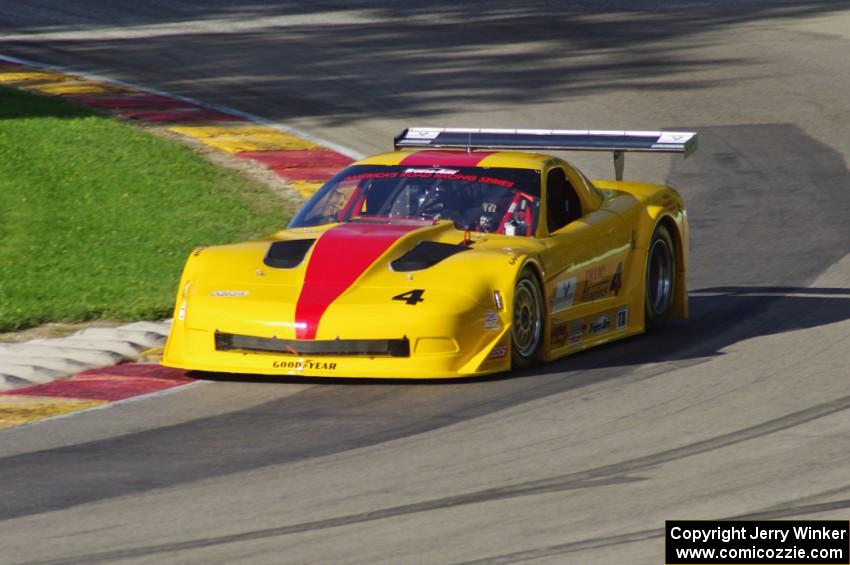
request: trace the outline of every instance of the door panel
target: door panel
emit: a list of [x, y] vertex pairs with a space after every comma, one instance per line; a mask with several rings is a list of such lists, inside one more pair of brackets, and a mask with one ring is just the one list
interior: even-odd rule
[[631, 236], [620, 217], [604, 208], [592, 212], [560, 229], [545, 239], [546, 250], [542, 256], [547, 278], [546, 291], [548, 296], [550, 349], [555, 356], [573, 348], [582, 348], [589, 342], [608, 337], [608, 333], [624, 329], [623, 314], [618, 311], [628, 300], [620, 293], [631, 248]]

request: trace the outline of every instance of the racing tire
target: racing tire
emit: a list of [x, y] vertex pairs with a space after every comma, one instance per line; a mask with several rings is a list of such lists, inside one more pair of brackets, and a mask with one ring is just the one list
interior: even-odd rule
[[511, 352], [512, 368], [517, 369], [525, 368], [533, 364], [543, 342], [544, 314], [543, 310], [544, 300], [537, 277], [528, 268], [522, 272], [517, 282], [514, 293], [511, 334]]
[[672, 309], [675, 292], [676, 264], [675, 247], [671, 234], [665, 226], [659, 225], [654, 232], [647, 251], [645, 290], [645, 324], [647, 333], [661, 330], [667, 323]]

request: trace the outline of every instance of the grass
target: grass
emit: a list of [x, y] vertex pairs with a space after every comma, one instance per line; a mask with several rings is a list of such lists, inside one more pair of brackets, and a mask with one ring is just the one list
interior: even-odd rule
[[285, 205], [268, 190], [201, 159], [190, 150], [57, 98], [44, 97], [0, 87], [0, 333], [53, 321], [73, 322], [99, 318], [130, 320], [169, 317], [182, 265], [189, 251], [195, 246], [235, 241], [273, 232], [284, 223]]

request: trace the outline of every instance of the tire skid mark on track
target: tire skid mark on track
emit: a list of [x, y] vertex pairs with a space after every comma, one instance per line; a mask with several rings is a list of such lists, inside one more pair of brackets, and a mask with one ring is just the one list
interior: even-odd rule
[[[373, 408], [377, 389], [388, 402], [383, 413], [387, 421], [365, 426], [358, 435], [334, 442], [319, 438], [322, 416], [313, 409], [290, 411], [286, 422], [274, 422], [277, 428], [309, 420], [316, 424], [302, 430], [301, 443], [293, 453], [274, 451], [216, 467], [221, 473], [232, 472], [259, 465], [325, 455], [427, 431], [541, 397], [605, 380], [627, 381], [637, 377], [623, 370], [623, 366], [670, 360], [696, 361], [697, 357], [715, 355], [725, 344], [754, 335], [752, 324], [741, 324], [742, 319], [768, 309], [775, 309], [785, 301], [796, 302], [799, 311], [807, 299], [745, 297], [724, 292], [724, 296], [698, 296], [692, 322], [681, 332], [653, 337], [652, 348], [647, 348], [645, 338], [581, 355], [526, 374], [540, 380], [539, 384], [528, 379], [482, 380], [478, 392], [489, 389], [483, 398], [470, 388], [470, 394], [442, 411], [420, 406], [421, 402], [404, 397], [414, 387], [358, 387], [344, 391], [356, 390], [354, 402], [359, 403], [371, 398]], [[774, 154], [758, 157], [768, 166], [792, 150], [806, 155], [808, 166], [794, 176], [794, 171], [783, 170], [783, 180], [787, 183], [794, 178], [797, 183], [810, 178], [813, 170], [831, 170], [830, 181], [821, 192], [839, 193], [849, 178], [845, 168], [836, 168], [834, 155], [802, 134], [784, 135], [774, 127], [772, 138], [777, 141], [764, 143]], [[696, 208], [702, 208], [701, 217], [720, 224], [736, 219], [706, 214], [718, 210], [717, 171], [722, 166], [709, 160], [695, 168], [696, 161], [676, 165], [672, 174], [677, 184], [696, 190]], [[745, 155], [751, 148], [735, 140], [750, 136], [753, 129], [746, 127], [701, 129], [704, 152], [716, 153], [715, 147], [733, 146]], [[109, 492], [79, 493], [74, 502], [61, 496], [51, 501], [54, 509], [80, 503], [138, 491], [138, 486], [131, 488], [118, 482]], [[792, 204], [800, 218], [840, 213], [845, 207], [824, 208], [819, 202], [809, 202], [804, 194], [794, 193]], [[776, 281], [787, 285], [804, 284], [826, 266], [824, 258], [816, 253], [806, 258], [804, 277], [800, 268], [791, 276]], [[300, 393], [307, 406], [324, 406], [330, 415], [339, 402], [334, 391], [323, 390], [319, 393]], [[390, 414], [398, 403], [408, 407], [397, 413], [408, 413], [411, 401], [419, 418], [414, 421], [392, 423]], [[728, 269], [699, 284], [735, 284], [742, 275]], [[204, 435], [203, 426], [211, 424], [215, 428], [226, 426], [227, 418], [178, 427], [185, 433], [199, 432]], [[754, 179], [747, 177], [748, 191], [771, 192], [773, 179]], [[174, 471], [162, 484], [172, 484], [210, 475], [209, 471], [190, 477]], [[154, 432], [144, 432], [128, 439], [143, 444], [163, 436]], [[561, 378], [542, 376], [557, 371], [577, 371], [566, 384]], [[847, 225], [829, 220], [825, 222], [827, 239], [839, 236], [833, 226]], [[116, 445], [97, 442], [89, 445], [97, 451], [99, 446], [109, 450]], [[87, 489], [77, 477], [67, 487]], [[724, 186], [733, 184], [734, 174], [721, 178]], [[21, 506], [22, 515], [34, 511], [29, 502]], [[798, 242], [798, 249], [790, 249], [791, 254], [798, 257], [805, 242]], [[343, 403], [340, 419], [353, 416]], [[846, 309], [831, 309], [828, 314], [842, 316]], [[749, 257], [744, 257], [743, 265], [758, 265]], [[725, 264], [741, 268], [741, 260]], [[62, 458], [63, 449], [43, 453], [53, 453]], [[580, 373], [605, 368], [593, 375]], [[206, 442], [223, 441], [210, 435]], [[252, 413], [243, 413], [242, 417], [251, 419]], [[710, 248], [726, 249], [721, 243]], [[712, 243], [706, 237], [703, 247]], [[162, 434], [177, 431], [162, 429]], [[697, 225], [695, 233], [704, 228]], [[837, 251], [833, 248], [829, 260]], [[827, 323], [821, 319], [812, 323]], [[379, 414], [373, 421], [382, 419]]]
[[[658, 528], [631, 532], [624, 534], [588, 539], [521, 551], [469, 561], [459, 562], [452, 565], [497, 565], [550, 557], [592, 549], [601, 548], [660, 538], [664, 538], [665, 532], [664, 528]], [[822, 503], [787, 507], [780, 510], [769, 510], [719, 518], [716, 520], [777, 520], [800, 516], [812, 515], [830, 511], [850, 508], [850, 499]]]
[[[3, 458], [0, 467], [0, 498], [9, 507], [0, 506], [0, 519], [71, 506], [234, 473], [255, 468], [310, 459], [379, 444], [427, 432], [555, 394], [580, 390], [586, 386], [610, 383], [615, 386], [632, 385], [682, 367], [702, 363], [732, 343], [758, 335], [815, 326], [850, 317], [850, 304], [830, 308], [818, 298], [747, 297], [748, 287], [735, 287], [719, 297], [703, 297], [695, 306], [698, 328], [691, 324], [677, 331], [613, 344], [519, 374], [464, 382], [416, 384], [380, 383], [371, 384], [298, 379], [301, 384], [320, 382], [324, 384], [247, 410], [134, 433], [118, 439], [108, 439]], [[191, 444], [210, 446], [190, 458], [151, 457], [146, 460], [148, 471], [159, 478], [156, 485], [125, 480], [122, 468], [138, 453], [154, 454], [171, 446]], [[31, 465], [50, 465], [53, 460], [67, 470], [62, 489], [55, 489], [48, 502], [31, 499], [24, 494], [38, 486], [21, 479]], [[731, 312], [749, 319], [767, 310], [778, 319], [717, 332]], [[245, 444], [243, 424], [252, 428], [267, 431]], [[113, 479], [108, 482], [89, 480], [106, 468]], [[2, 493], [4, 484], [18, 484], [18, 489]], [[80, 453], [98, 453], [97, 462]], [[638, 372], [628, 368], [650, 362]], [[292, 442], [280, 443], [278, 437], [291, 437]], [[255, 382], [287, 381], [255, 378]], [[407, 414], [400, 422], [393, 414]], [[819, 311], [828, 310], [828, 320]], [[234, 377], [215, 377], [229, 381]]]
[[815, 139], [793, 124], [766, 123], [734, 126], [687, 126], [700, 134], [700, 148], [696, 159], [673, 162], [668, 184], [685, 189], [691, 232], [691, 254], [689, 279], [700, 281], [689, 288], [739, 284], [789, 286], [803, 286], [850, 251], [850, 224], [845, 220], [850, 204], [850, 174], [842, 154]]
[[[0, 520], [37, 513], [46, 509], [55, 510], [172, 485], [206, 479], [270, 465], [300, 461], [375, 445], [441, 428], [463, 420], [559, 392], [578, 388], [620, 377], [615, 370], [606, 370], [602, 375], [589, 371], [569, 379], [542, 380], [536, 387], [523, 378], [490, 378], [486, 381], [497, 386], [472, 405], [464, 392], [474, 383], [380, 384], [323, 383], [333, 386], [312, 387], [285, 398], [264, 403], [251, 409], [133, 433], [128, 435], [4, 457], [0, 461]], [[47, 466], [60, 464], [65, 470], [62, 490], [53, 490], [48, 501], [34, 499], [27, 494], [40, 489], [40, 478], [21, 474], [32, 465]], [[157, 482], [126, 481], [126, 464], [140, 453], [146, 453], [145, 463]], [[209, 445], [210, 449], [189, 458], [157, 457], [158, 453], [196, 444]], [[369, 414], [378, 404], [391, 414], [420, 413], [417, 419], [398, 422], [391, 416]], [[644, 374], [630, 376], [630, 381], [647, 379], [675, 368], [659, 365]], [[440, 408], [439, 412], [423, 415], [420, 403], [423, 395], [428, 396]], [[241, 422], [253, 422], [252, 429], [264, 429], [247, 444]], [[299, 440], [281, 444], [279, 437], [292, 437], [297, 429]], [[608, 361], [631, 350], [618, 351], [609, 348]], [[113, 478], [109, 481], [102, 481], [104, 472]], [[606, 352], [598, 351], [597, 358], [602, 359]], [[299, 378], [299, 384], [315, 382]], [[349, 425], [353, 419], [359, 423], [356, 427]], [[220, 380], [232, 380], [226, 377], [215, 377]], [[259, 379], [267, 384], [270, 379]]]
[[[736, 285], [740, 289], [760, 284], [782, 284], [802, 289], [816, 274], [833, 260], [837, 253], [846, 253], [846, 217], [842, 219], [839, 212], [846, 214], [846, 201], [840, 193], [844, 190], [841, 179], [830, 178], [822, 173], [823, 154], [805, 153], [805, 159], [814, 156], [801, 170], [812, 178], [807, 186], [813, 187], [823, 196], [828, 196], [831, 203], [824, 206], [822, 201], [813, 205], [803, 202], [801, 207], [799, 186], [789, 191], [787, 174], [798, 179], [804, 178], [792, 167], [781, 167], [781, 152], [774, 151], [783, 146], [781, 131], [775, 131], [770, 135], [748, 144], [745, 135], [740, 135], [737, 143], [729, 143], [730, 149], [708, 152], [708, 145], [704, 144], [697, 159], [708, 164], [705, 168], [690, 170], [693, 174], [687, 177], [679, 175], [681, 182], [673, 181], [685, 190], [691, 209], [696, 244], [693, 250], [694, 263], [697, 268], [694, 272], [694, 288], [724, 285]], [[669, 336], [645, 338], [604, 350], [606, 354], [592, 354], [579, 356], [566, 363], [550, 366], [548, 370], [565, 372], [558, 379], [570, 381], [576, 379], [587, 382], [599, 378], [601, 366], [615, 375], [604, 374], [602, 378], [626, 384], [634, 382], [634, 376], [629, 374], [632, 367], [644, 362], [657, 363], [672, 359], [679, 363], [699, 363], [698, 355], [714, 356], [722, 354], [725, 347], [747, 338], [829, 323], [836, 319], [846, 319], [847, 310], [842, 301], [830, 300], [826, 297], [807, 299], [800, 297], [755, 299], [755, 296], [701, 296], [694, 311], [694, 320], [683, 336]], [[430, 405], [436, 400], [432, 397], [412, 405], [414, 409], [406, 412], [397, 411], [401, 418], [392, 419], [392, 411], [400, 403], [393, 400], [393, 394], [404, 394], [393, 388], [386, 388], [386, 395], [381, 395], [380, 389], [368, 388], [372, 395], [356, 393], [361, 398], [370, 402], [374, 417], [387, 419], [386, 428], [408, 426], [410, 430], [427, 431], [438, 425], [441, 417], [445, 423], [467, 419], [508, 406], [521, 403], [535, 397], [569, 390], [569, 387], [560, 387], [554, 383], [555, 376], [536, 375], [534, 380], [522, 379], [517, 384], [492, 381], [483, 382], [481, 387], [470, 385], [462, 395], [467, 397], [466, 402], [451, 405], [457, 411], [450, 416], [445, 413], [435, 416]], [[674, 110], [660, 114], [669, 116], [678, 111], [682, 111], [672, 119], [677, 120], [688, 110], [705, 122], [715, 119], [723, 119], [730, 114], [718, 107], [724, 104], [740, 106], [743, 114], [752, 99], [744, 96], [739, 100], [733, 99], [721, 89], [711, 89], [710, 104], [705, 104], [706, 98], [702, 96], [696, 97], [697, 102], [688, 108], [678, 106], [670, 93], [643, 89], [640, 99], [657, 100], [665, 105], [669, 103]], [[315, 441], [309, 419], [319, 412], [319, 417], [329, 418], [328, 413], [321, 413], [326, 407], [330, 410], [337, 405], [334, 397], [338, 391], [330, 387], [323, 387], [324, 396], [311, 395], [309, 399], [316, 403], [330, 396], [331, 407], [321, 404], [313, 404], [317, 408], [313, 410], [306, 403], [299, 407], [305, 429], [291, 439], [302, 444], [303, 451], [309, 451], [309, 441]], [[90, 59], [100, 59], [106, 68], [111, 62], [106, 48], [111, 47], [109, 43], [93, 41], [92, 45], [84, 45], [86, 51], [71, 43], [46, 42], [40, 49], [52, 49], [58, 58], [77, 56], [81, 53]], [[761, 225], [764, 218], [751, 214], [760, 209], [766, 212], [765, 217], [775, 212], [780, 212], [772, 219], [781, 218], [783, 212], [794, 211], [793, 226], [799, 220], [805, 220], [811, 227], [804, 232], [798, 243], [775, 236], [798, 232], [794, 229], [778, 230], [770, 218]], [[255, 420], [255, 414], [243, 413], [239, 417], [217, 424], [222, 429], [229, 423], [239, 427], [244, 435], [255, 433], [257, 423], [263, 424], [263, 418]], [[741, 156], [743, 164], [756, 164], [758, 170], [735, 171], [728, 167], [711, 167], [712, 157], [727, 158], [723, 155]], [[125, 45], [138, 48], [141, 60], [143, 53], [165, 52], [163, 41], [147, 39], [143, 42], [129, 42], [122, 36]], [[764, 96], [764, 92], [782, 94], [774, 91], [779, 85], [764, 81], [749, 83], [758, 86], [759, 99], [764, 100], [766, 106], [770, 108], [770, 99], [782, 100], [782, 96]], [[606, 524], [600, 531], [588, 532], [586, 543], [605, 539], [610, 544], [618, 542], [618, 536], [610, 536], [612, 526]], [[218, 62], [210, 58], [186, 56], [183, 68], [187, 70], [187, 79], [197, 78], [192, 76], [193, 65], [200, 68], [204, 63], [213, 64]], [[817, 80], [811, 80], [800, 97], [807, 107], [817, 102]], [[206, 451], [217, 447], [210, 437], [201, 437], [197, 443], [192, 443], [192, 455], [201, 455]], [[711, 45], [700, 45], [709, 55], [717, 57], [710, 65], [717, 68], [719, 73], [727, 63], [734, 66], [732, 59], [721, 59], [716, 52], [712, 52]], [[600, 38], [615, 39], [621, 44], [623, 39], [635, 36], [627, 26], [617, 26], [617, 35], [613, 37], [606, 33], [600, 34]], [[623, 83], [611, 83], [600, 90], [599, 100], [607, 106], [616, 106], [615, 98], [608, 98], [608, 91]], [[528, 549], [523, 540], [515, 546], [504, 546], [492, 549], [494, 554], [511, 555], [518, 550]], [[161, 72], [152, 63], [136, 62], [130, 65], [131, 71], [153, 73]], [[141, 458], [136, 458], [140, 463], [139, 476], [155, 476], [157, 466], [145, 463]], [[555, 539], [540, 544], [541, 551], [547, 551], [554, 555], [565, 545], [552, 545], [563, 540]], [[349, 418], [347, 414], [340, 415], [340, 420], [353, 427], [360, 425], [364, 417], [361, 412]], [[245, 52], [240, 54], [245, 61], [253, 57], [263, 61], [259, 48], [251, 52], [245, 40]], [[54, 523], [58, 523], [62, 519], [78, 517], [91, 510], [82, 507], [78, 514], [71, 512], [59, 514]], [[814, 250], [803, 249], [807, 236], [826, 244]], [[256, 96], [264, 94], [263, 87], [257, 80], [253, 84], [246, 80], [245, 89], [256, 88]], [[635, 99], [628, 106], [640, 112], [653, 109]], [[757, 159], [747, 158], [747, 153], [757, 146], [767, 150]], [[318, 544], [329, 545], [335, 542], [330, 535], [322, 536], [320, 531]], [[65, 478], [60, 486], [70, 490], [75, 488], [75, 480]], [[793, 409], [769, 412], [765, 419], [780, 415], [785, 415]], [[229, 459], [233, 454], [221, 453], [222, 465], [233, 465]], [[793, 67], [779, 69], [789, 76], [802, 76], [807, 79], [809, 74], [793, 75]], [[76, 548], [79, 552], [96, 551], [98, 544]], [[499, 389], [497, 393], [514, 397], [501, 399], [491, 396], [491, 389]], [[762, 174], [766, 170], [780, 170], [783, 174], [769, 177]], [[640, 497], [626, 497], [623, 503], [640, 504]], [[137, 539], [127, 542], [131, 547], [147, 542]], [[348, 448], [367, 442], [348, 440]], [[528, 115], [542, 119], [543, 114], [538, 110], [536, 114], [529, 110]], [[563, 115], [570, 116], [570, 105], [563, 105]], [[647, 445], [645, 450], [638, 454], [655, 452], [656, 448]], [[771, 201], [775, 194], [784, 203], [780, 206]], [[786, 318], [782, 316], [782, 310], [788, 306], [792, 310]], [[749, 193], [754, 186], [762, 194], [756, 197]], [[508, 119], [503, 112], [492, 112], [497, 118]], [[522, 518], [529, 521], [534, 518], [534, 513], [526, 513]], [[374, 427], [365, 426], [364, 434], [374, 433]], [[759, 321], [752, 319], [762, 317], [766, 312], [771, 319]], [[721, 138], [724, 133], [723, 128], [716, 128], [715, 132]], [[820, 402], [814, 401], [797, 407], [801, 409]], [[619, 347], [623, 347], [628, 354], [619, 357]], [[479, 554], [465, 557], [471, 559], [487, 554], [486, 550]], [[835, 245], [829, 250], [830, 244], [824, 239], [833, 238]], [[587, 562], [612, 562], [595, 560], [591, 553]], [[297, 101], [301, 108], [307, 107], [308, 101]], [[280, 106], [291, 101], [294, 97], [290, 94]], [[569, 510], [564, 513], [568, 516], [574, 516], [578, 512]], [[631, 533], [631, 535], [646, 535], [646, 530]], [[307, 109], [314, 112], [319, 103], [315, 103]], [[96, 457], [100, 455], [95, 447], [90, 456]], [[803, 125], [810, 127], [819, 121], [813, 120]], [[235, 70], [231, 63], [230, 69], [223, 63], [222, 70]], [[842, 509], [841, 503], [832, 503], [834, 508]], [[814, 59], [811, 64], [806, 64], [807, 69], [816, 66]], [[331, 515], [335, 513], [333, 509], [325, 508], [326, 512]], [[761, 273], [766, 264], [770, 272]], [[423, 539], [426, 532], [417, 536], [417, 540]], [[278, 45], [270, 41], [267, 47], [274, 47]], [[242, 488], [237, 484], [231, 482], [232, 488]], [[585, 370], [594, 376], [581, 375]], [[265, 92], [276, 92], [266, 86]], [[797, 119], [791, 111], [789, 119]], [[480, 81], [480, 74], [475, 73], [476, 80]], [[651, 111], [645, 115], [660, 115]], [[708, 134], [700, 140], [706, 143]], [[123, 540], [113, 540], [117, 546]], [[764, 119], [765, 112], [761, 112], [762, 117], [753, 119]], [[87, 450], [89, 446], [80, 446], [82, 450]], [[340, 552], [347, 548], [340, 544]], [[631, 528], [626, 525], [624, 531], [628, 532]], [[265, 62], [274, 62], [270, 56]], [[197, 537], [202, 537], [205, 533], [199, 532]], [[468, 527], [478, 525], [473, 521]], [[594, 509], [587, 509], [592, 516]], [[662, 47], [670, 49], [666, 42]], [[673, 350], [665, 350], [668, 344]], [[591, 27], [593, 33], [600, 31]], [[702, 188], [708, 189], [700, 195]], [[452, 560], [443, 558], [444, 563]], [[762, 247], [757, 249], [749, 244]], [[837, 310], [830, 305], [838, 305]], [[394, 434], [384, 434], [385, 438]], [[579, 458], [586, 453], [578, 453]], [[297, 517], [289, 521], [299, 521]], [[633, 85], [625, 84], [628, 89]], [[780, 111], [774, 115], [783, 115]], [[688, 161], [691, 165], [697, 161]], [[727, 207], [727, 201], [733, 205]], [[630, 550], [634, 546], [625, 546]], [[631, 67], [631, 60], [626, 64]], [[230, 84], [237, 84], [232, 79]], [[808, 96], [809, 89], [813, 95]], [[717, 107], [714, 99], [716, 93]], [[700, 106], [707, 108], [701, 111]], [[552, 561], [563, 561], [556, 558]], [[371, 76], [364, 72], [365, 77]], [[754, 447], [759, 445], [753, 442]]]
[[[288, 535], [359, 524], [423, 512], [443, 510], [455, 507], [572, 490], [622, 484], [644, 480], [630, 474], [689, 457], [730, 446], [807, 423], [845, 410], [850, 409], [850, 395], [744, 429], [654, 454], [596, 468], [533, 481], [376, 510], [296, 524], [227, 535], [75, 556], [64, 559], [37, 562], [41, 564], [91, 563], [143, 557], [180, 551]], [[651, 529], [620, 535], [573, 542], [465, 563], [503, 563], [637, 541], [663, 536], [663, 529]], [[774, 519], [837, 509], [850, 508], [850, 499], [799, 506], [787, 506], [727, 519]]]
[[[80, 504], [264, 466], [337, 453], [429, 431], [550, 395], [609, 380], [623, 385], [671, 370], [676, 366], [655, 366], [647, 376], [628, 369], [644, 363], [698, 363], [733, 342], [758, 335], [823, 324], [847, 318], [849, 310], [840, 298], [749, 297], [749, 288], [727, 270], [713, 283], [725, 286], [722, 296], [695, 296], [692, 321], [664, 334], [606, 347], [515, 376], [424, 388], [411, 384], [323, 386], [318, 390], [307, 390], [281, 402], [272, 402], [258, 410], [250, 410], [132, 434], [119, 441], [105, 440], [6, 458], [3, 467], [16, 477], [26, 477], [29, 465], [46, 465], [55, 460], [70, 470], [60, 486], [52, 487], [49, 502], [33, 500], [21, 494], [30, 480], [12, 479], [0, 483], [21, 486], [5, 496], [12, 508], [0, 512], [5, 517], [26, 515], [47, 509], [59, 509]], [[156, 485], [123, 480], [120, 469], [138, 453], [155, 452], [160, 446], [177, 443], [208, 446], [189, 461], [147, 460], [146, 466], [159, 480]], [[270, 436], [289, 437], [297, 429], [296, 441], [285, 445], [259, 437], [247, 450], [226, 447], [240, 444], [246, 429], [268, 429]], [[103, 482], [89, 484], [87, 478], [93, 472], [92, 463], [78, 454], [82, 451], [98, 454], [114, 478], [106, 489]], [[717, 178], [710, 163], [688, 184], [710, 196]], [[795, 202], [797, 212], [805, 216], [839, 213], [802, 200]], [[705, 139], [747, 136], [748, 128], [714, 128]], [[768, 324], [753, 324], [750, 319], [767, 310], [777, 319]], [[807, 279], [813, 278], [824, 265], [809, 257]], [[838, 190], [848, 177], [845, 168], [844, 176], [824, 184], [824, 190]], [[820, 162], [813, 160], [810, 170], [801, 169], [800, 176], [817, 178]], [[804, 282], [798, 275], [783, 280], [784, 291]], [[730, 262], [742, 268], [756, 263], [744, 252], [741, 262]], [[361, 415], [355, 430], [343, 424]], [[771, 189], [756, 182], [749, 190]], [[717, 199], [697, 200], [704, 208]], [[830, 233], [835, 222], [826, 221]], [[393, 414], [406, 414], [401, 421]], [[793, 139], [798, 148], [803, 140]], [[827, 307], [825, 300], [838, 307]], [[801, 286], [797, 290], [813, 292]]]

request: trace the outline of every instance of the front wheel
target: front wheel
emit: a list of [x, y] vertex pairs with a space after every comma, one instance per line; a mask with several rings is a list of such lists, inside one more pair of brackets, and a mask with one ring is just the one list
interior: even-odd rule
[[524, 270], [515, 287], [513, 304], [512, 337], [512, 368], [519, 369], [527, 367], [533, 363], [542, 342], [543, 328], [543, 298], [537, 278], [528, 270]]
[[665, 226], [658, 226], [654, 233], [649, 246], [647, 256], [645, 290], [645, 315], [647, 331], [656, 331], [662, 329], [669, 318], [672, 309], [675, 286], [675, 275], [676, 271], [675, 248], [671, 235]]

